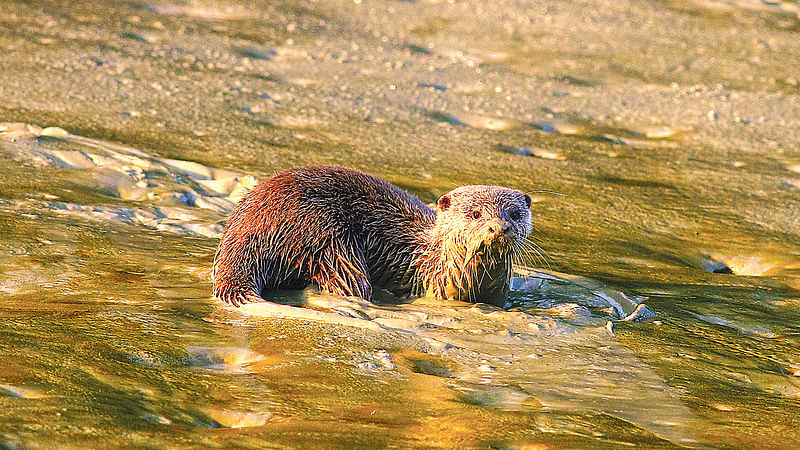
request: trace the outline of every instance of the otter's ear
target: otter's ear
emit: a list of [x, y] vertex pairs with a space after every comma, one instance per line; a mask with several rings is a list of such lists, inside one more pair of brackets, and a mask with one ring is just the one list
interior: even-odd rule
[[529, 209], [532, 203], [532, 199], [528, 194], [524, 194], [524, 199], [526, 204]]
[[446, 195], [444, 195], [439, 198], [437, 203], [439, 211], [443, 211], [447, 210], [450, 206], [451, 202], [450, 197]]

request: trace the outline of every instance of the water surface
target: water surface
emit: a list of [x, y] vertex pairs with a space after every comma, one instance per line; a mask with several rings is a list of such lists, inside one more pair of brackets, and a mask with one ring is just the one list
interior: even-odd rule
[[[753, 2], [564, 2], [377, 1], [272, 2], [268, 5], [199, 0], [188, 2], [6, 2], [0, 20], [0, 299], [0, 445], [9, 447], [64, 446], [435, 446], [442, 447], [605, 446], [797, 446], [800, 411], [800, 153], [799, 22], [796, 4]], [[527, 262], [538, 270], [518, 282], [511, 310], [425, 299], [401, 305], [371, 305], [310, 292], [280, 294], [273, 300], [325, 310], [317, 320], [276, 318], [260, 307], [235, 310], [210, 299], [210, 264], [226, 214], [257, 180], [285, 167], [334, 163], [360, 168], [400, 185], [429, 203], [456, 185], [497, 183], [525, 191], [548, 190], [567, 195], [535, 194], [533, 238], [548, 254]], [[619, 302], [644, 302], [656, 316], [641, 322], [621, 321]]]

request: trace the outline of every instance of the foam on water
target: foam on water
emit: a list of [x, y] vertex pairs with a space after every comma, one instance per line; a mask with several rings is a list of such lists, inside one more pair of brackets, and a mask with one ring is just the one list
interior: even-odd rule
[[60, 128], [45, 128], [23, 123], [0, 123], [0, 138], [5, 138], [16, 158], [42, 166], [52, 166], [64, 169], [81, 170], [86, 174], [79, 179], [84, 183], [108, 195], [124, 200], [142, 204], [142, 207], [125, 207], [80, 205], [56, 201], [38, 203], [47, 209], [74, 214], [94, 220], [100, 219], [139, 225], [163, 231], [217, 237], [222, 231], [221, 220], [232, 211], [237, 202], [257, 183], [254, 177], [226, 170], [209, 167], [195, 162], [157, 157], [142, 151], [108, 142], [71, 134]]
[[[618, 343], [606, 330], [605, 323], [615, 317], [616, 313], [602, 318], [603, 299], [612, 295], [595, 293], [595, 298], [582, 305], [568, 305], [556, 310], [523, 308], [505, 311], [484, 304], [472, 305], [423, 299], [399, 305], [378, 305], [360, 300], [315, 293], [309, 290], [302, 295], [303, 308], [270, 302], [250, 304], [236, 310], [251, 316], [282, 317], [316, 321], [339, 326], [352, 326], [384, 333], [398, 333], [411, 336], [459, 367], [451, 375], [463, 391], [480, 403], [501, 409], [520, 410], [527, 398], [533, 398], [546, 410], [567, 410], [602, 412], [619, 417], [676, 442], [692, 443], [688, 427], [694, 416], [654, 371]], [[553, 275], [541, 274], [540, 284], [559, 280], [564, 283], [560, 288], [551, 286], [549, 293], [561, 293], [581, 302], [574, 285]], [[535, 277], [515, 281], [514, 285], [532, 287]], [[587, 315], [599, 314], [598, 320], [587, 323], [575, 319]], [[621, 292], [615, 292], [613, 297], [626, 298]]]

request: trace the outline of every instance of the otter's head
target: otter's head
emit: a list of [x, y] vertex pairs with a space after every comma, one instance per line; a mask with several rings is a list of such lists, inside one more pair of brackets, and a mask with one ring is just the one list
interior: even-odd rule
[[512, 261], [527, 248], [526, 239], [531, 231], [531, 198], [522, 192], [497, 186], [464, 186], [456, 189], [442, 196], [438, 201], [438, 211], [435, 226], [430, 230], [427, 241], [431, 244], [420, 259], [420, 271], [427, 294], [438, 297], [470, 301], [484, 301], [500, 306], [504, 306], [511, 276]]
[[465, 186], [448, 192], [439, 199], [435, 226], [427, 233], [425, 251], [420, 255], [419, 264], [422, 284], [427, 294], [435, 297], [471, 301], [481, 301], [503, 306], [506, 301], [513, 259], [526, 251], [527, 246], [526, 239], [531, 231], [531, 198], [522, 192], [498, 186]]
[[497, 186], [485, 186], [477, 185], [460, 187], [451, 191], [439, 198], [436, 227], [445, 240], [463, 245], [469, 258], [479, 251], [488, 256], [504, 256], [516, 248], [515, 244], [520, 243], [528, 237], [532, 227], [530, 206], [531, 197], [519, 191]]

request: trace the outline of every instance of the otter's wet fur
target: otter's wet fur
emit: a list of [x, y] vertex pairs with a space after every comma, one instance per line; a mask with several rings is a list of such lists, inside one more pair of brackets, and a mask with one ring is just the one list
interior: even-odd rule
[[512, 259], [526, 249], [526, 239], [531, 230], [530, 197], [522, 192], [498, 186], [463, 186], [443, 195], [438, 201], [437, 212], [407, 192], [374, 176], [343, 167], [310, 167], [284, 171], [262, 182], [241, 200], [229, 219], [213, 263], [214, 296], [235, 306], [262, 300], [267, 292], [278, 289], [300, 289], [311, 284], [338, 295], [355, 296], [371, 300], [375, 289], [383, 289], [398, 297], [426, 295], [475, 302], [487, 302], [502, 306], [505, 302], [511, 275]]

